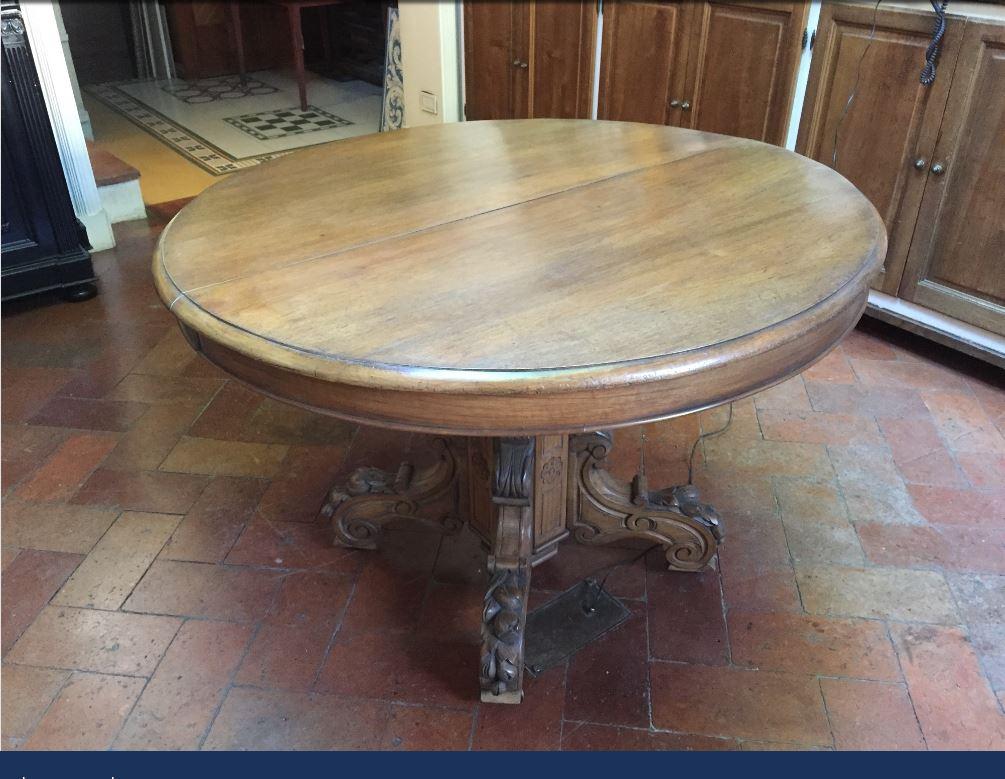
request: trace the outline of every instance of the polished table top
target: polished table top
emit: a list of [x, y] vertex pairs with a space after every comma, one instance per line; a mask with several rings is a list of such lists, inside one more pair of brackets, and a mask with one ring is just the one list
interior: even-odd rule
[[654, 125], [570, 120], [522, 120], [447, 124], [355, 138], [298, 152], [235, 175], [207, 190], [172, 221], [161, 238], [153, 266], [158, 289], [198, 347], [226, 370], [274, 395], [349, 418], [421, 430], [492, 434], [586, 429], [642, 421], [714, 405], [780, 381], [820, 357], [854, 324], [865, 305], [868, 283], [881, 265], [887, 241], [881, 220], [867, 199], [840, 175], [805, 157], [759, 142]]

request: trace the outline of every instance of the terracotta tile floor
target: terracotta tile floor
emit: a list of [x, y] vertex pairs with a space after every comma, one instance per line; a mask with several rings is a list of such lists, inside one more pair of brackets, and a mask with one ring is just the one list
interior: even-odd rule
[[[1005, 393], [988, 367], [867, 321], [827, 358], [802, 375], [737, 405], [729, 432], [704, 442], [696, 479], [724, 517], [728, 534], [716, 569], [688, 575], [660, 570], [658, 556], [616, 569], [608, 584], [632, 609], [628, 622], [529, 684], [522, 707], [479, 705], [477, 697], [478, 622], [485, 556], [472, 537], [392, 531], [378, 554], [335, 549], [315, 513], [329, 484], [358, 463], [394, 466], [403, 448], [423, 453], [426, 438], [354, 427], [266, 399], [228, 380], [191, 352], [153, 292], [147, 266], [159, 225], [116, 225], [119, 247], [95, 257], [102, 293], [89, 303], [7, 304], [3, 322], [3, 746], [33, 748], [742, 749], [1005, 748]], [[719, 427], [725, 410], [648, 427], [650, 480], [681, 482], [688, 448], [699, 430]], [[600, 567], [637, 555], [630, 549], [567, 545], [534, 573], [536, 605]], [[638, 455], [638, 429], [617, 432], [616, 469], [630, 476]]]

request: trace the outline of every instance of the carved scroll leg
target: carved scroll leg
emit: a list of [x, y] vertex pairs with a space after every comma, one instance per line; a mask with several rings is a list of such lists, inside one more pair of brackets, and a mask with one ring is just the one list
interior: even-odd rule
[[419, 469], [404, 461], [394, 474], [371, 467], [357, 468], [345, 482], [332, 488], [321, 510], [321, 516], [331, 521], [336, 544], [353, 548], [374, 549], [381, 531], [386, 524], [396, 521], [417, 522], [443, 532], [456, 532], [462, 525], [459, 513], [459, 484], [457, 458], [450, 443], [443, 438], [435, 440], [439, 456], [435, 464]]
[[498, 519], [493, 554], [489, 557], [488, 566], [491, 578], [484, 601], [480, 677], [481, 701], [497, 703], [520, 703], [523, 695], [524, 639], [531, 572], [530, 561], [533, 543], [533, 513], [532, 494], [534, 439], [500, 439], [495, 442], [495, 474], [493, 482], [493, 503], [498, 506]]
[[700, 570], [711, 560], [723, 535], [720, 517], [711, 506], [701, 503], [695, 486], [686, 485], [655, 491], [649, 491], [644, 474], [638, 474], [629, 485], [618, 481], [605, 470], [604, 463], [611, 446], [611, 437], [604, 432], [572, 437], [568, 521], [570, 530], [579, 542], [591, 544], [600, 544], [629, 539], [645, 539], [663, 545], [668, 566], [672, 570]]

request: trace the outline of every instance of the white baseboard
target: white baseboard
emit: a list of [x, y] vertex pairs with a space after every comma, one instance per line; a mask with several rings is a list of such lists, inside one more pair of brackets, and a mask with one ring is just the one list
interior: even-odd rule
[[129, 181], [99, 186], [98, 191], [103, 208], [111, 224], [132, 220], [146, 218], [146, 212], [138, 178]]
[[103, 208], [93, 214], [77, 214], [77, 218], [83, 223], [87, 233], [92, 253], [112, 248], [116, 245], [114, 236], [108, 216]]
[[958, 348], [965, 352], [997, 364], [1005, 362], [1005, 337], [912, 303], [871, 289], [869, 295], [867, 312], [887, 321], [904, 326], [908, 329], [938, 342]]

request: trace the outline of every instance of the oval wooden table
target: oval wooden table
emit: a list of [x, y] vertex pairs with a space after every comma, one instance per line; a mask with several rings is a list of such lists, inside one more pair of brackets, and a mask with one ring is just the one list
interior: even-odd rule
[[696, 571], [710, 560], [723, 533], [718, 516], [688, 484], [652, 491], [641, 473], [629, 484], [618, 482], [602, 467], [612, 439], [602, 430], [689, 413], [751, 394], [803, 370], [833, 347], [859, 318], [887, 247], [883, 224], [868, 200], [841, 176], [809, 159], [763, 143], [661, 126], [569, 120], [524, 120], [438, 125], [326, 144], [244, 171], [212, 187], [180, 212], [163, 232], [154, 261], [155, 284], [195, 349], [231, 375], [276, 398], [366, 424], [442, 434], [439, 461], [421, 469], [404, 462], [395, 474], [364, 467], [333, 489], [323, 510], [340, 544], [371, 548], [388, 521], [421, 521], [447, 531], [467, 520], [489, 545], [491, 578], [485, 600], [480, 677], [483, 701], [517, 702], [522, 698], [523, 638], [531, 566], [552, 554], [566, 535], [591, 544], [637, 537], [661, 543], [671, 568]]

